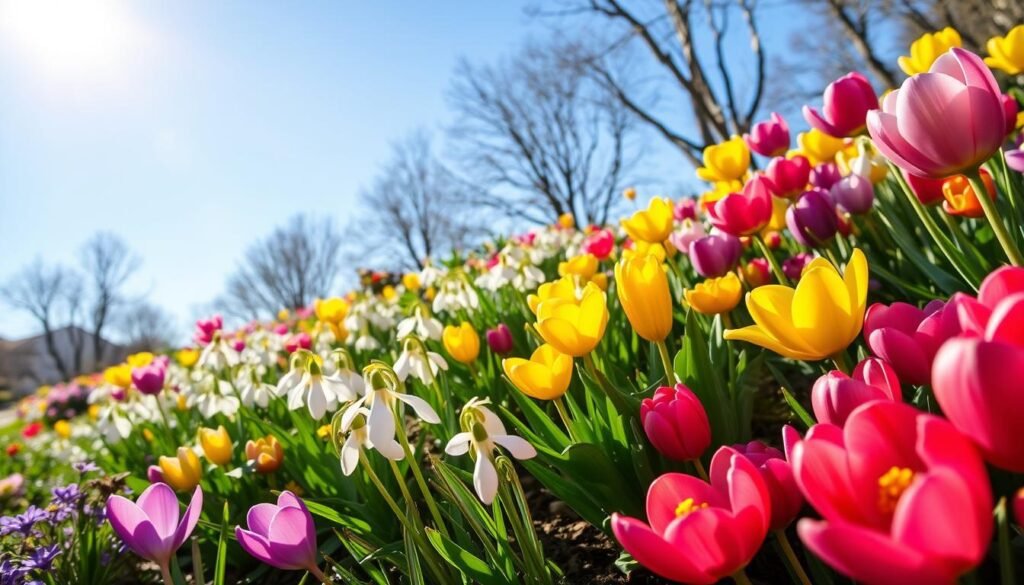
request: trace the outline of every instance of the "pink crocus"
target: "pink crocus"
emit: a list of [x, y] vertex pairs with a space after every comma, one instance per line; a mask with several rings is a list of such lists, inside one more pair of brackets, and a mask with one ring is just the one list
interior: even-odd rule
[[591, 254], [600, 260], [606, 259], [611, 255], [614, 250], [615, 240], [614, 235], [609, 229], [601, 229], [589, 235], [584, 241], [582, 247], [583, 252]]
[[868, 112], [878, 108], [879, 102], [869, 81], [861, 73], [852, 72], [829, 84], [823, 93], [823, 106], [821, 112], [808, 106], [803, 106], [803, 116], [810, 126], [824, 133], [837, 138], [851, 137], [863, 132]]
[[803, 193], [807, 186], [811, 170], [810, 164], [807, 158], [798, 155], [791, 158], [777, 157], [772, 159], [765, 170], [765, 176], [768, 180], [772, 192], [775, 196], [783, 198], [793, 198]]
[[639, 563], [662, 577], [676, 581], [695, 584], [710, 584], [743, 570], [759, 549], [767, 533], [771, 517], [771, 499], [761, 474], [748, 458], [728, 447], [721, 447], [711, 462], [710, 483], [682, 473], [668, 473], [657, 478], [649, 488], [646, 505], [648, 523], [616, 513], [612, 515], [612, 530], [619, 542]]
[[194, 335], [194, 340], [200, 345], [205, 346], [211, 342], [215, 333], [219, 331], [223, 328], [223, 320], [220, 314], [206, 318], [202, 318], [196, 321], [196, 329]]
[[895, 371], [884, 361], [877, 358], [868, 358], [857, 365], [853, 373], [852, 377], [838, 370], [831, 371], [817, 379], [812, 388], [811, 401], [815, 418], [820, 423], [826, 423], [842, 427], [852, 412], [861, 405], [875, 400], [902, 401], [901, 387]]
[[702, 404], [695, 394], [683, 384], [676, 384], [675, 387], [664, 386], [657, 389], [652, 398], [643, 399], [640, 408], [640, 419], [646, 435], [657, 450], [667, 458], [677, 461], [686, 461], [699, 458], [710, 445], [711, 435], [709, 420]]
[[735, 445], [732, 448], [744, 456], [754, 464], [764, 481], [770, 497], [771, 518], [769, 528], [773, 530], [784, 529], [797, 517], [804, 503], [804, 499], [796, 484], [791, 467], [782, 451], [757, 440], [745, 444]]
[[264, 563], [279, 569], [288, 570], [307, 570], [326, 582], [323, 574], [317, 566], [317, 547], [315, 525], [311, 516], [303, 501], [287, 489], [278, 496], [277, 504], [263, 503], [254, 505], [247, 513], [247, 529], [236, 526], [236, 537], [242, 548], [252, 556]]
[[169, 561], [193, 531], [199, 519], [203, 503], [203, 494], [200, 487], [196, 488], [183, 516], [179, 516], [179, 502], [173, 490], [166, 483], [153, 483], [133, 502], [119, 495], [111, 495], [106, 502], [106, 512], [108, 521], [127, 547], [140, 556], [157, 564], [163, 573], [166, 582], [170, 583]]
[[992, 496], [985, 466], [975, 447], [946, 420], [917, 410], [907, 404], [876, 400], [853, 411], [843, 428], [828, 424], [814, 425], [803, 440], [797, 440], [790, 450], [795, 479], [808, 501], [823, 519], [800, 519], [797, 532], [806, 546], [832, 567], [855, 580], [876, 585], [915, 583], [954, 583], [959, 576], [971, 570], [984, 558], [992, 536]]
[[924, 177], [941, 178], [974, 170], [999, 150], [1005, 138], [1006, 119], [1001, 92], [990, 70], [978, 56], [959, 48], [952, 48], [936, 60], [928, 72], [912, 76], [885, 97], [879, 110], [872, 110], [867, 117], [868, 130], [877, 148], [896, 165], [910, 173]]
[[708, 218], [713, 225], [724, 232], [738, 236], [754, 234], [762, 229], [772, 217], [773, 206], [770, 182], [764, 175], [759, 174], [750, 179], [744, 186], [742, 193], [730, 193], [707, 208]]
[[1024, 472], [1024, 451], [1020, 432], [1024, 427], [1024, 392], [1021, 388], [1021, 380], [1024, 375], [1024, 267], [1003, 267], [990, 274], [982, 283], [976, 302], [966, 301], [959, 308], [958, 315], [963, 333], [945, 343], [937, 353], [932, 368], [932, 383], [934, 394], [943, 412], [960, 431], [971, 438], [992, 465], [1015, 472]]
[[900, 301], [887, 305], [876, 303], [870, 306], [865, 313], [863, 336], [873, 354], [883, 359], [894, 369], [900, 380], [910, 384], [919, 385], [931, 384], [931, 369], [935, 355], [942, 343], [960, 331], [956, 305], [964, 301], [965, 295], [957, 294], [951, 299], [947, 310], [947, 304], [939, 300], [930, 301], [923, 309]]
[[784, 154], [789, 148], [791, 141], [789, 127], [785, 120], [779, 113], [771, 112], [769, 120], [757, 123], [752, 126], [749, 134], [744, 134], [743, 138], [751, 150], [763, 156], [772, 157]]

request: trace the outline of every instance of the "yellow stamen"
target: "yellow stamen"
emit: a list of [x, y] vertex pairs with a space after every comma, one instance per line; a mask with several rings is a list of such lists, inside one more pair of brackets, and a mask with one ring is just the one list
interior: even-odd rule
[[675, 510], [675, 514], [677, 517], [686, 515], [698, 509], [707, 508], [709, 503], [696, 503], [693, 498], [687, 498], [679, 503]]
[[898, 502], [903, 493], [907, 490], [913, 481], [914, 477], [914, 471], [908, 468], [904, 468], [893, 466], [884, 474], [878, 479], [879, 491], [879, 496], [878, 503], [879, 509], [886, 513], [892, 513], [895, 509]]

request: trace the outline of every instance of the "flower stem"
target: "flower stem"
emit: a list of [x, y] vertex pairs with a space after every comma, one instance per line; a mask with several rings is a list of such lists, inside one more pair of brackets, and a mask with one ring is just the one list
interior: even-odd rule
[[981, 178], [980, 171], [976, 169], [966, 173], [969, 182], [996, 237], [1012, 265], [1017, 266], [1024, 265], [1024, 261], [1019, 250], [1011, 237], [998, 213], [995, 202], [988, 197], [988, 192]]
[[811, 581], [801, 565], [792, 548], [784, 531], [780, 529], [773, 531], [782, 549], [786, 562], [788, 563], [802, 585], [811, 585]]
[[790, 286], [789, 280], [786, 277], [773, 253], [764, 242], [760, 235], [756, 235], [751, 237], [764, 257], [768, 260], [774, 274], [779, 283], [785, 286]]
[[[419, 466], [420, 464], [413, 454], [407, 438], [404, 431], [404, 426], [398, 426], [398, 436], [410, 467], [411, 468], [416, 482], [424, 497], [434, 522], [437, 528], [444, 536], [448, 536], [447, 529], [436, 503], [426, 483]], [[396, 423], [402, 423], [397, 412], [395, 412]], [[397, 464], [395, 468], [397, 473]]]
[[160, 568], [162, 577], [165, 585], [174, 585], [174, 581], [168, 564], [169, 563], [165, 562], [160, 564]]
[[325, 585], [332, 585], [332, 581], [320, 570], [318, 566], [314, 564], [310, 566], [307, 570], [314, 576], [318, 579]]
[[710, 484], [710, 479], [708, 474], [701, 461], [700, 458], [694, 458], [692, 461], [695, 468], [699, 477]]
[[557, 396], [553, 401], [561, 419], [567, 430], [571, 440], [574, 444], [580, 442], [574, 430], [574, 425], [570, 415], [561, 396]]
[[732, 577], [737, 585], [752, 585], [750, 580], [745, 573], [742, 568], [732, 575]]
[[676, 380], [669, 351], [665, 340], [661, 340], [656, 343], [661, 359], [666, 379], [667, 386], [675, 386], [677, 380]]
[[609, 381], [605, 377], [597, 368], [593, 360], [592, 353], [593, 352], [583, 355], [583, 359], [585, 368], [591, 376], [598, 384], [610, 400], [621, 415], [626, 416], [635, 411], [626, 399], [619, 391], [612, 387]]
[[845, 350], [841, 350], [830, 356], [836, 368], [845, 374], [849, 375], [851, 371]]

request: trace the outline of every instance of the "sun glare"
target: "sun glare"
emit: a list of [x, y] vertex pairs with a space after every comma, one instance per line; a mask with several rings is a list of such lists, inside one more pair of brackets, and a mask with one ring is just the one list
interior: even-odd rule
[[63, 76], [90, 75], [119, 66], [134, 47], [140, 35], [121, 2], [114, 0], [0, 0], [0, 42], [17, 52], [20, 60], [47, 73]]

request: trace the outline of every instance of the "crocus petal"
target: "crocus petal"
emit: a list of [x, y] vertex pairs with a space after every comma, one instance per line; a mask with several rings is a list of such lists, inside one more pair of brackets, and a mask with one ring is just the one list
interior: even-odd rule
[[305, 568], [316, 562], [316, 544], [315, 529], [310, 517], [302, 510], [290, 507], [286, 507], [279, 510], [272, 520], [267, 539], [270, 544], [271, 553], [275, 559], [282, 567], [286, 565], [295, 568]]
[[199, 519], [202, 512], [203, 500], [203, 493], [201, 487], [197, 486], [180, 522], [179, 522], [173, 535], [173, 549], [177, 550], [192, 533]]
[[244, 529], [239, 526], [236, 529], [236, 538], [240, 545], [247, 553], [265, 564], [284, 569], [289, 569], [292, 567], [280, 567], [272, 555], [269, 541], [263, 536]]
[[146, 515], [161, 538], [165, 538], [174, 534], [178, 525], [179, 515], [179, 502], [172, 488], [164, 483], [156, 483], [149, 486], [138, 498], [137, 505]]

